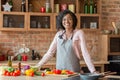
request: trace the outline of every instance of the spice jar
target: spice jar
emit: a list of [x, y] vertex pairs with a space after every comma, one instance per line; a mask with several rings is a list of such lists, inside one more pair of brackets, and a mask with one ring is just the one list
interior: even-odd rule
[[61, 4], [60, 6], [60, 10], [63, 11], [67, 9], [68, 9], [67, 6], [67, 4]]
[[68, 7], [68, 9], [74, 13], [75, 13], [75, 5], [73, 4], [69, 4]]
[[59, 13], [60, 9], [59, 5], [60, 6], [59, 4], [55, 4], [55, 12], [58, 13]]
[[51, 12], [50, 1], [51, 0], [46, 0], [45, 6], [46, 8], [46, 13], [50, 13]]
[[27, 61], [28, 58], [26, 54], [23, 54], [22, 57], [22, 61]]

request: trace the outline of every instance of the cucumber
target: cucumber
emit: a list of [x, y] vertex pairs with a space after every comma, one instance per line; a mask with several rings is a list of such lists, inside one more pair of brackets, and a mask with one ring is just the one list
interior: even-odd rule
[[35, 75], [40, 76], [41, 76], [41, 73], [43, 72], [35, 72]]

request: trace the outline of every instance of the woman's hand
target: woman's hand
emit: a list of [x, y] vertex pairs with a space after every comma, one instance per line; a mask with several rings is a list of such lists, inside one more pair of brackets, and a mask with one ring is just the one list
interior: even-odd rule
[[33, 68], [39, 70], [41, 69], [41, 65], [40, 67], [39, 64], [34, 65], [36, 66], [30, 66]]

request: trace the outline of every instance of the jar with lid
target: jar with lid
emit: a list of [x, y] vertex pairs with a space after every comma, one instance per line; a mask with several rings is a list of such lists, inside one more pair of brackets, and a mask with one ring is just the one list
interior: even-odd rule
[[44, 28], [49, 28], [49, 17], [45, 16], [47, 17], [44, 17]]
[[21, 7], [21, 12], [25, 12], [26, 11], [25, 8], [25, 0], [22, 0]]
[[9, 21], [8, 16], [4, 16], [4, 24], [3, 22], [4, 27], [8, 27], [8, 25]]
[[30, 2], [29, 7], [29, 12], [32, 12], [33, 6]]
[[45, 8], [46, 12], [46, 13], [50, 13], [51, 11], [51, 9], [50, 0], [46, 0], [45, 6], [46, 10]]
[[41, 28], [41, 25], [40, 20], [37, 25], [38, 28]]

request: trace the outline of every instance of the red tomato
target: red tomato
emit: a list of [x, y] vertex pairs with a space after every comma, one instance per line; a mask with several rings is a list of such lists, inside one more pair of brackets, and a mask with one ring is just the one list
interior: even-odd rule
[[8, 72], [7, 71], [6, 76], [10, 76], [10, 72]]
[[69, 74], [73, 74], [74, 72], [67, 70], [66, 73]]
[[14, 73], [15, 73], [19, 76], [21, 73], [21, 71], [19, 70], [15, 70]]
[[5, 77], [7, 72], [9, 72], [5, 70], [3, 73], [3, 74]]
[[13, 76], [17, 76], [17, 73], [13, 72]]
[[10, 76], [13, 76], [13, 73], [15, 72], [10, 72]]
[[42, 71], [41, 76], [45, 76], [45, 73], [43, 72]]
[[29, 76], [34, 76], [34, 72], [33, 72], [29, 74], [31, 75]]
[[61, 74], [61, 70], [57, 69], [56, 68], [53, 72], [56, 74]]

